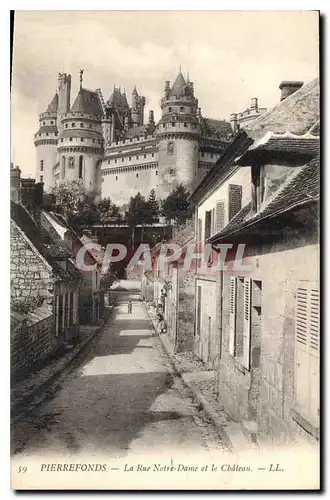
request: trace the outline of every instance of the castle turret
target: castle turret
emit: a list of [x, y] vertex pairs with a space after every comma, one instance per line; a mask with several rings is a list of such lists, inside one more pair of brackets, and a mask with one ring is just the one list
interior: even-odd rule
[[43, 182], [45, 191], [49, 191], [53, 185], [53, 168], [56, 163], [57, 157], [58, 132], [57, 123], [57, 119], [59, 103], [59, 95], [56, 93], [47, 108], [45, 112], [39, 115], [39, 127], [38, 131], [35, 135], [34, 143], [36, 147], [36, 173], [35, 177], [37, 182]]
[[80, 73], [80, 88], [75, 100], [71, 108], [68, 112], [63, 114], [61, 119], [62, 129], [59, 140], [58, 150], [60, 169], [60, 180], [76, 180], [81, 179], [84, 184], [86, 192], [95, 193], [99, 193], [101, 184], [101, 161], [103, 153], [103, 141], [101, 125], [101, 120], [104, 118], [103, 113], [103, 104], [97, 91], [91, 91], [82, 87], [82, 70]]
[[59, 116], [58, 125], [59, 133], [61, 133], [61, 125], [62, 127], [61, 119], [64, 114], [69, 112], [70, 108], [71, 84], [71, 75], [64, 73], [59, 73], [58, 78], [58, 118]]
[[136, 127], [136, 126], [140, 126], [144, 124], [144, 113], [145, 101], [146, 103], [145, 97], [141, 96], [139, 96], [136, 88], [134, 84], [134, 86], [132, 94], [132, 106], [131, 115], [132, 125]]
[[159, 169], [160, 181], [163, 186], [163, 189], [169, 191], [179, 184], [184, 184], [188, 189], [192, 189], [195, 183], [198, 166], [198, 144], [201, 133], [201, 128], [197, 117], [198, 101], [194, 96], [193, 86], [192, 82], [186, 82], [180, 70], [171, 89], [169, 81], [165, 82], [164, 96], [161, 101], [162, 117], [157, 126], [156, 130], [159, 147]]

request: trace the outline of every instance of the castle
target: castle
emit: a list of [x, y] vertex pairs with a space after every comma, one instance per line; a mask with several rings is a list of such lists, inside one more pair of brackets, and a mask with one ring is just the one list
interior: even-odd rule
[[255, 119], [266, 109], [258, 107], [257, 98], [252, 99], [251, 108], [240, 114], [232, 114], [229, 121], [204, 118], [194, 93], [193, 81], [184, 77], [180, 70], [172, 86], [169, 81], [165, 81], [164, 93], [161, 99], [161, 119], [155, 124], [153, 110], [148, 112], [148, 122], [144, 121], [146, 98], [139, 95], [135, 85], [132, 94], [130, 107], [126, 93], [115, 87], [109, 99], [105, 102], [100, 88], [94, 91], [83, 88], [83, 70], [80, 71], [80, 89], [71, 107], [71, 75], [63, 73], [58, 74], [58, 89], [44, 113], [39, 116], [40, 127], [35, 137], [37, 164], [35, 181], [44, 183], [45, 191], [50, 191], [57, 182], [81, 179], [87, 192], [102, 198], [108, 197], [119, 205], [125, 204], [138, 192], [147, 197], [151, 189], [155, 189], [158, 198], [163, 199], [180, 183], [189, 189], [194, 189], [218, 158], [239, 126], [239, 121]]

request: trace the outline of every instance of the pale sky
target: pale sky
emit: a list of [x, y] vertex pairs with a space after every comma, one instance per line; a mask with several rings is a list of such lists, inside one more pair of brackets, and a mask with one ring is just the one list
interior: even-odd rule
[[159, 104], [163, 93], [165, 79], [173, 82], [181, 64], [184, 75], [189, 72], [203, 116], [229, 120], [229, 113], [242, 111], [249, 106], [251, 97], [259, 97], [259, 106], [270, 108], [279, 102], [280, 94], [278, 86], [282, 80], [301, 80], [306, 83], [318, 76], [318, 13], [311, 11], [247, 11], [135, 11], [16, 11], [15, 22], [11, 117], [12, 125], [12, 161], [20, 167], [24, 175], [35, 175], [35, 148], [33, 142], [38, 126], [38, 114], [45, 111], [56, 90], [58, 73], [63, 71], [72, 75], [71, 104], [75, 98], [79, 84], [79, 69], [84, 68], [84, 87], [91, 89], [101, 88], [105, 99], [109, 98], [114, 84], [125, 88], [130, 103], [132, 88], [136, 84], [138, 92], [146, 97], [146, 111], [154, 109], [156, 121], [160, 116]]

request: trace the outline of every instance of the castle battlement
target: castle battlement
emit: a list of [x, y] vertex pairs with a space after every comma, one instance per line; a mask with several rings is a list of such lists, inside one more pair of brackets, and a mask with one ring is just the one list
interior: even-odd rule
[[67, 112], [69, 113], [64, 113], [61, 118], [62, 122], [75, 118], [75, 119], [79, 118], [83, 118], [88, 119], [95, 121], [100, 121], [102, 117], [99, 115], [96, 116], [96, 115], [86, 113], [78, 112]]

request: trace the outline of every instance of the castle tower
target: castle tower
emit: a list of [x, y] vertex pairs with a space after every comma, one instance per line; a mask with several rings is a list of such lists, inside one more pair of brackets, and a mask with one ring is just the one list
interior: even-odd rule
[[174, 189], [178, 184], [182, 184], [189, 189], [193, 189], [197, 176], [199, 139], [201, 135], [201, 128], [197, 115], [198, 101], [194, 96], [193, 82], [185, 81], [180, 69], [180, 71], [171, 89], [169, 80], [165, 82], [164, 96], [161, 101], [162, 117], [157, 126], [156, 130], [158, 145], [159, 179], [159, 186], [161, 191], [167, 193]]
[[70, 108], [71, 84], [71, 75], [64, 73], [59, 73], [58, 78], [58, 119], [59, 117], [58, 124], [58, 130], [60, 134], [62, 130], [62, 124], [61, 119], [64, 114], [69, 112]]
[[135, 86], [134, 84], [134, 88], [132, 94], [132, 103], [131, 118], [133, 127], [143, 126], [144, 122], [144, 113], [145, 101], [146, 103], [145, 97], [141, 96], [139, 96]]
[[101, 125], [101, 121], [103, 117], [103, 106], [98, 92], [85, 89], [82, 85], [82, 76], [83, 72], [81, 69], [80, 74], [80, 88], [75, 100], [70, 110], [62, 115], [61, 124], [61, 132], [59, 137], [58, 152], [60, 172], [60, 180], [82, 180], [87, 193], [100, 193], [101, 183], [101, 162], [103, 155], [103, 139]]
[[58, 130], [57, 125], [57, 116], [59, 105], [59, 95], [56, 93], [47, 108], [45, 112], [39, 115], [39, 127], [38, 131], [35, 135], [34, 143], [36, 148], [36, 182], [43, 182], [45, 192], [50, 191], [53, 185], [53, 168], [56, 163], [57, 159]]

